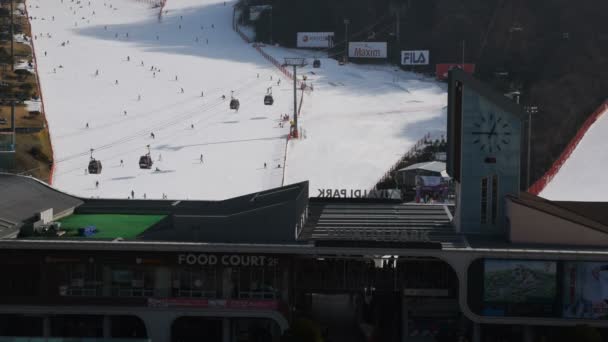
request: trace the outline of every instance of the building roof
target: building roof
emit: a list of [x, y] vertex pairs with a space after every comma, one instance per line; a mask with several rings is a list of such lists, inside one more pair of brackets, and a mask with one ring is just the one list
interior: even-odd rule
[[0, 196], [0, 219], [16, 222], [22, 222], [32, 218], [37, 214], [52, 207], [54, 215], [68, 211], [84, 203], [81, 199], [65, 194], [31, 177], [19, 176], [10, 174], [0, 173], [0, 189], [2, 189], [2, 196]]
[[527, 192], [521, 192], [519, 197], [511, 196], [507, 196], [511, 201], [548, 214], [604, 233], [608, 233], [608, 202], [559, 202], [551, 201]]
[[423, 162], [410, 165], [404, 168], [398, 170], [398, 172], [408, 171], [415, 170], [419, 170], [417, 169], [423, 170], [440, 173], [446, 170], [446, 166], [445, 162], [437, 161], [431, 161], [427, 162]]
[[360, 240], [383, 242], [426, 242], [437, 243], [444, 247], [462, 246], [464, 242], [462, 235], [456, 233], [452, 224], [452, 215], [446, 205], [427, 205], [398, 203], [389, 201], [364, 202], [334, 200], [330, 201], [311, 200], [309, 204], [309, 219], [299, 235], [299, 240], [328, 241], [362, 241]]

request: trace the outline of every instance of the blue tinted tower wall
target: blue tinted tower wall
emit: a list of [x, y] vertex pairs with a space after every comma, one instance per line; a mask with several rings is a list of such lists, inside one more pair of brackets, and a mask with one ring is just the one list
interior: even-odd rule
[[456, 187], [456, 211], [454, 217], [455, 226], [463, 233], [474, 234], [500, 235], [506, 233], [508, 226], [505, 213], [505, 195], [518, 195], [520, 187], [522, 113], [520, 107], [504, 96], [491, 90], [472, 77], [459, 70], [452, 70], [449, 77], [448, 114], [448, 147], [447, 170], [454, 180]]

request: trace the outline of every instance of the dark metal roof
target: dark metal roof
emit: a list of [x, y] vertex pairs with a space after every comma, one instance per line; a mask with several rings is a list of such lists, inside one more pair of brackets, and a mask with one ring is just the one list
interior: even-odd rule
[[40, 212], [52, 208], [54, 214], [58, 214], [74, 208], [82, 204], [81, 200], [56, 190], [45, 184], [33, 178], [8, 174], [0, 173], [0, 219], [17, 223], [19, 223], [30, 219]]
[[409, 242], [424, 242], [439, 243], [444, 247], [456, 247], [465, 245], [463, 237], [454, 230], [451, 221], [452, 217], [446, 205], [427, 205], [392, 203], [388, 202], [380, 203], [357, 203], [319, 202], [309, 202], [308, 215], [308, 221], [298, 236], [300, 240], [308, 240], [327, 241], [331, 240], [354, 241]]

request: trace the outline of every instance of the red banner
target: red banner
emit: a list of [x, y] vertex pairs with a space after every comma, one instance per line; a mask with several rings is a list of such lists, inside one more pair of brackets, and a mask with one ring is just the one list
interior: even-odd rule
[[475, 64], [470, 64], [448, 63], [444, 63], [442, 64], [436, 64], [436, 78], [439, 80], [447, 80], [448, 76], [448, 71], [457, 68], [464, 70], [466, 73], [473, 74], [475, 71]]
[[212, 299], [175, 298], [158, 299], [152, 298], [148, 298], [148, 307], [184, 307], [207, 308], [237, 309], [254, 310], [277, 310], [279, 307], [278, 301], [274, 300], [254, 300]]

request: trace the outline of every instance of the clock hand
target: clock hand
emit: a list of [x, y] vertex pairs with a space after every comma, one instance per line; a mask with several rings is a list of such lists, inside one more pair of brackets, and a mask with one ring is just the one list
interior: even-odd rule
[[472, 132], [471, 134], [476, 135], [487, 135], [491, 132], [486, 132], [474, 131], [476, 132]]
[[495, 122], [492, 128], [489, 133], [489, 136], [495, 135], [496, 126], [496, 122]]

